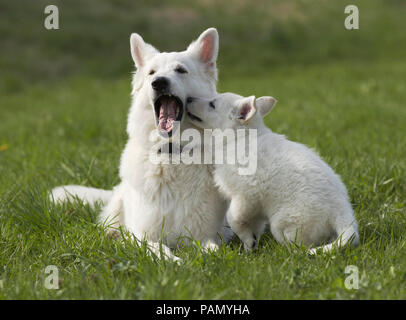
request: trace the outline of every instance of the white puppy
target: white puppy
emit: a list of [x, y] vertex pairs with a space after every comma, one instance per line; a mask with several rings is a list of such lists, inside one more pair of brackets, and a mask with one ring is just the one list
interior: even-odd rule
[[[128, 118], [127, 131], [129, 138], [121, 158], [120, 171], [121, 182], [112, 192], [77, 186], [66, 186], [53, 189], [52, 198], [58, 202], [76, 196], [90, 203], [98, 199], [108, 203], [101, 214], [100, 221], [112, 223], [113, 227], [123, 226], [138, 239], [145, 239], [150, 242], [150, 248], [156, 253], [157, 243], [162, 240], [164, 245], [175, 247], [181, 242], [188, 243], [191, 238], [199, 240], [205, 248], [216, 249], [219, 242], [218, 234], [222, 232], [222, 224], [225, 217], [227, 205], [213, 182], [211, 165], [195, 164], [167, 164], [150, 162], [150, 153], [159, 141], [167, 141], [158, 134], [150, 134], [156, 130], [170, 137], [178, 130], [191, 127], [185, 116], [184, 107], [189, 96], [213, 96], [216, 92], [217, 71], [216, 62], [218, 51], [218, 34], [216, 29], [209, 28], [183, 52], [161, 52], [144, 41], [139, 34], [132, 34], [130, 40], [131, 54], [137, 69], [133, 78], [133, 99]], [[224, 236], [227, 240], [233, 234], [224, 227]], [[168, 248], [164, 247], [165, 254], [173, 258]]]
[[[336, 241], [322, 247], [323, 251], [329, 251], [334, 245], [343, 245], [350, 241], [357, 246], [359, 237], [356, 223], [346, 189], [339, 176], [313, 151], [302, 144], [289, 141], [282, 135], [274, 133], [266, 127], [262, 119], [272, 108], [277, 100], [271, 97], [262, 97], [257, 99], [253, 96], [245, 98], [231, 93], [218, 94], [214, 99], [195, 98], [187, 105], [188, 115], [194, 124], [204, 129], [255, 129], [257, 134], [257, 151], [249, 156], [257, 158], [257, 171], [251, 175], [241, 175], [237, 165], [224, 163], [215, 166], [215, 180], [220, 189], [231, 201], [227, 215], [227, 219], [234, 232], [241, 238], [247, 250], [255, 249], [266, 222], [270, 222], [270, 229], [275, 239], [281, 243], [295, 242], [308, 246], [318, 245], [334, 237]], [[240, 135], [236, 142], [237, 149], [242, 143], [244, 152], [250, 152], [245, 135]], [[309, 252], [316, 253], [316, 247]]]

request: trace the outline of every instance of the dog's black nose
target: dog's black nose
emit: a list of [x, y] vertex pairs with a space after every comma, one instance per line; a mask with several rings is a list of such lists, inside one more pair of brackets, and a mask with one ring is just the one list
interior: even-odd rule
[[169, 84], [169, 80], [165, 77], [157, 77], [151, 84], [153, 89], [158, 91], [162, 91], [168, 88]]

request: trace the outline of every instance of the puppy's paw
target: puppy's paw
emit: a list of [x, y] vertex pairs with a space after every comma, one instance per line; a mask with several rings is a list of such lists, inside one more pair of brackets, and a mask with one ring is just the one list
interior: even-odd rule
[[244, 241], [244, 248], [246, 252], [249, 252], [257, 250], [258, 246], [258, 242], [257, 238], [255, 234], [252, 234], [252, 237], [249, 238]]
[[171, 260], [173, 262], [178, 263], [176, 264], [180, 264], [182, 263], [182, 259], [174, 255], [171, 255], [173, 256], [168, 259]]
[[318, 254], [322, 254], [328, 251], [325, 247], [314, 247], [316, 248], [312, 248], [308, 250], [308, 254], [313, 256]]
[[178, 264], [180, 264], [182, 261], [182, 259], [178, 257], [171, 253], [166, 252], [162, 252], [162, 254], [159, 254], [160, 259], [163, 260], [174, 262]]
[[337, 248], [338, 247], [334, 245], [336, 244], [328, 244], [326, 245], [310, 249], [309, 250], [309, 254], [311, 255], [322, 254], [327, 253], [332, 251], [332, 250]]
[[219, 248], [218, 244], [214, 242], [209, 240], [210, 241], [207, 241], [203, 248], [203, 251], [207, 253], [213, 252], [218, 250]]
[[107, 234], [108, 237], [112, 239], [119, 239], [121, 236], [121, 234], [119, 230], [115, 229], [108, 229]]

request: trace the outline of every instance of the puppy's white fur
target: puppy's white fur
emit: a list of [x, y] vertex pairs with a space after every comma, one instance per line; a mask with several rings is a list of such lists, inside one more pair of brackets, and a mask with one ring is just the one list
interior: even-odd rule
[[[216, 92], [217, 69], [216, 62], [218, 51], [218, 35], [216, 29], [209, 28], [183, 52], [160, 53], [156, 48], [144, 42], [139, 34], [131, 34], [131, 53], [137, 69], [133, 77], [132, 104], [128, 118], [127, 131], [129, 138], [121, 158], [120, 169], [121, 183], [112, 191], [98, 190], [76, 186], [67, 186], [54, 189], [52, 195], [54, 200], [63, 201], [72, 196], [76, 196], [92, 204], [96, 199], [109, 200], [100, 216], [100, 222], [109, 222], [113, 227], [124, 226], [138, 239], [145, 239], [150, 242], [150, 249], [156, 253], [158, 248], [157, 244], [161, 239], [164, 245], [174, 247], [178, 245], [179, 238], [183, 237], [183, 243], [188, 243], [191, 237], [202, 242], [205, 247], [212, 249], [217, 247], [226, 210], [227, 203], [221, 196], [213, 181], [211, 165], [155, 164], [149, 160], [149, 151], [161, 138], [157, 134], [150, 140], [150, 134], [156, 127], [154, 108], [155, 92], [150, 84], [158, 77], [166, 77], [170, 82], [171, 94], [176, 95], [185, 105], [188, 96], [213, 96]], [[188, 122], [182, 119], [182, 130], [191, 126]], [[170, 254], [169, 249], [164, 246], [164, 253], [171, 258], [176, 258]], [[224, 228], [224, 236], [227, 240], [232, 234]], [[187, 73], [175, 72], [180, 65]]]
[[[308, 246], [317, 245], [334, 237], [336, 241], [322, 247], [323, 251], [331, 250], [334, 245], [343, 245], [350, 241], [355, 245], [359, 244], [357, 226], [346, 188], [337, 174], [313, 151], [302, 144], [289, 141], [282, 135], [274, 133], [266, 127], [262, 119], [272, 108], [277, 100], [271, 97], [262, 97], [257, 99], [253, 96], [246, 98], [230, 93], [216, 95], [215, 100], [207, 99], [196, 99], [187, 106], [188, 111], [202, 121], [192, 117], [194, 123], [202, 128], [237, 129], [257, 129], [257, 153], [251, 156], [257, 156], [257, 171], [252, 175], [239, 175], [238, 165], [228, 164], [215, 165], [215, 180], [220, 189], [231, 201], [227, 215], [227, 219], [234, 232], [241, 238], [247, 250], [255, 249], [266, 222], [270, 223], [270, 229], [275, 239], [281, 243], [295, 242]], [[237, 144], [243, 143], [248, 154], [248, 145], [242, 140], [237, 140]], [[314, 254], [318, 248], [313, 248], [309, 252]]]

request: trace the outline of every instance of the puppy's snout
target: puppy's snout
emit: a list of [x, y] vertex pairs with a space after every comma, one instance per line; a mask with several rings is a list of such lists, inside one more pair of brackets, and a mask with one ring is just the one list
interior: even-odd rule
[[163, 91], [167, 89], [168, 89], [169, 85], [169, 80], [165, 77], [157, 77], [151, 84], [153, 89], [157, 91]]

